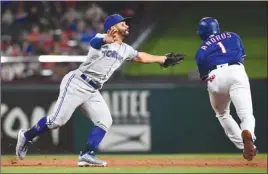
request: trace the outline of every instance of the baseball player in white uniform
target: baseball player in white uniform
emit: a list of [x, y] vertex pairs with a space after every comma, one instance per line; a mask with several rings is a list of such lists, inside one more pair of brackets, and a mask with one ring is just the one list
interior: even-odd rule
[[[215, 18], [207, 17], [200, 20], [199, 24], [198, 33], [199, 36], [203, 41], [196, 54], [196, 59], [201, 79], [207, 82], [208, 91], [211, 105], [220, 123], [229, 139], [233, 142], [236, 147], [242, 150], [244, 158], [250, 161], [257, 154], [257, 150], [254, 144], [256, 137], [254, 133], [255, 129], [255, 119], [253, 114], [253, 110], [250, 86], [248, 77], [244, 67], [244, 59], [246, 56], [243, 44], [238, 34], [231, 32], [220, 32], [218, 21]], [[230, 114], [230, 105], [231, 101], [234, 104], [237, 114], [241, 121], [240, 127], [238, 125]]]
[[20, 160], [25, 158], [28, 149], [28, 145], [34, 137], [38, 136], [49, 130], [58, 128], [64, 125], [70, 118], [77, 107], [80, 107], [84, 113], [95, 124], [89, 136], [84, 150], [81, 151], [78, 160], [78, 166], [106, 166], [107, 162], [97, 159], [94, 153], [112, 124], [112, 118], [108, 107], [101, 95], [99, 91], [103, 85], [110, 77], [116, 69], [120, 67], [124, 60], [130, 60], [135, 62], [151, 64], [152, 63], [158, 63], [163, 66], [169, 58], [169, 56], [157, 56], [135, 50], [129, 45], [123, 42], [125, 38], [129, 35], [129, 27], [126, 22], [130, 21], [132, 18], [125, 18], [115, 13], [114, 15], [108, 16], [104, 23], [104, 29], [107, 34], [97, 34], [90, 42], [90, 46], [86, 61], [80, 65], [78, 69], [70, 72], [64, 76], [60, 85], [60, 91], [53, 113], [40, 119], [33, 127], [27, 130], [20, 130], [18, 136], [16, 150], [16, 154]]

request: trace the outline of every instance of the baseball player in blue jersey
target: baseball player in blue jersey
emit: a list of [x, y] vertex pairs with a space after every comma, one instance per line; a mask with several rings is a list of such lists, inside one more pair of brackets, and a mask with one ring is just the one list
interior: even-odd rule
[[[248, 77], [244, 67], [244, 60], [246, 56], [243, 44], [238, 34], [231, 32], [220, 32], [219, 24], [216, 19], [209, 17], [202, 18], [199, 23], [198, 32], [199, 37], [203, 40], [203, 42], [197, 52], [195, 58], [197, 63], [200, 76], [201, 79], [207, 82], [207, 86], [211, 105], [220, 123], [229, 139], [234, 143], [236, 147], [243, 150], [243, 157], [249, 161], [253, 159], [257, 152], [254, 142], [256, 139], [254, 132], [255, 128], [255, 119], [253, 115], [253, 110], [250, 85]], [[238, 125], [230, 114], [230, 104], [232, 101], [234, 105], [238, 116], [241, 121], [240, 127]]]
[[116, 69], [120, 67], [124, 60], [130, 60], [136, 62], [148, 64], [154, 63], [158, 63], [163, 67], [168, 67], [182, 62], [184, 56], [180, 54], [167, 53], [165, 56], [157, 56], [135, 50], [129, 45], [123, 42], [125, 38], [129, 35], [129, 27], [126, 22], [130, 21], [132, 18], [125, 18], [115, 13], [114, 15], [108, 16], [104, 23], [105, 34], [98, 33], [90, 42], [90, 46], [86, 61], [79, 66], [76, 70], [70, 72], [64, 76], [60, 85], [60, 91], [53, 113], [40, 119], [33, 127], [27, 130], [20, 130], [18, 136], [16, 151], [18, 158], [23, 159], [26, 155], [28, 149], [28, 145], [34, 137], [38, 136], [51, 129], [55, 129], [61, 127], [69, 120], [76, 108], [80, 107], [84, 114], [95, 124], [89, 136], [84, 150], [81, 151], [78, 160], [78, 166], [98, 166], [103, 167], [108, 164], [104, 161], [100, 160], [95, 157], [95, 152], [112, 123], [112, 118], [108, 107], [101, 95], [99, 91], [103, 85], [110, 77]]

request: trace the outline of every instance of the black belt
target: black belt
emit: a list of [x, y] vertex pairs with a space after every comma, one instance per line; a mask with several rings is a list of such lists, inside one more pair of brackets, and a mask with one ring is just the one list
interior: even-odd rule
[[[240, 65], [240, 63], [238, 62], [230, 62], [232, 63], [228, 63], [227, 62], [228, 66], [235, 65]], [[218, 66], [220, 65], [214, 65], [216, 66], [212, 66], [209, 70], [210, 73], [212, 70], [218, 69]]]
[[[210, 68], [208, 73], [209, 73], [214, 70], [219, 68], [217, 66], [219, 65], [214, 65], [216, 66], [213, 66]], [[242, 63], [236, 62], [232, 62], [227, 64], [229, 65], [227, 66], [235, 65], [239, 65]], [[208, 76], [209, 75], [206, 75], [201, 78], [202, 81], [207, 80]]]
[[90, 81], [86, 80], [89, 78], [84, 74], [83, 73], [80, 77], [84, 80], [95, 89], [100, 89], [101, 87], [101, 85], [96, 82], [92, 80], [88, 80]]

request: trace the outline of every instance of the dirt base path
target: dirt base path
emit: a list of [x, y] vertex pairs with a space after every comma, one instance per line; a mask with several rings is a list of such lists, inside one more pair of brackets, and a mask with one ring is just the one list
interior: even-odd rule
[[[233, 159], [223, 158], [202, 158], [204, 159], [198, 158], [199, 159], [191, 158], [169, 158], [171, 159], [163, 158], [129, 158], [131, 159], [123, 158], [104, 158], [108, 163], [108, 167], [221, 167], [244, 168], [267, 168], [267, 163], [266, 158], [256, 159], [249, 162], [245, 160], [241, 159], [237, 159], [231, 158]], [[21, 160], [15, 158], [7, 159], [2, 159], [2, 167], [9, 166], [9, 167], [22, 166], [38, 166], [47, 167], [45, 166], [52, 167], [77, 167], [77, 159], [72, 158], [68, 159], [69, 158], [46, 157], [42, 158], [38, 157], [39, 158], [32, 158]]]

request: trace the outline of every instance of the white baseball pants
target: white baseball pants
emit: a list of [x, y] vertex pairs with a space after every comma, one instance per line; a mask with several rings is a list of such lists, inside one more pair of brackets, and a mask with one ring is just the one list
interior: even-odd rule
[[107, 131], [107, 130], [112, 124], [112, 118], [108, 107], [105, 101], [98, 90], [96, 90], [88, 84], [80, 77], [81, 73], [78, 69], [70, 72], [66, 74], [61, 83], [60, 88], [60, 92], [52, 114], [47, 116], [47, 124], [50, 129], [53, 129], [61, 126], [65, 124], [71, 117], [76, 108], [80, 107], [83, 113], [96, 125]]
[[[251, 94], [250, 85], [249, 80], [244, 67], [242, 64], [238, 65], [233, 65], [229, 66], [224, 64], [220, 67], [210, 72], [208, 77], [212, 79], [207, 82], [208, 91], [211, 105], [216, 114], [216, 116], [224, 130], [229, 139], [234, 143], [236, 147], [240, 149], [244, 149], [243, 141], [241, 134], [242, 130], [249, 130], [253, 137], [253, 141], [257, 140], [254, 133], [255, 127], [255, 119], [253, 115], [253, 110]], [[239, 126], [230, 114], [230, 105], [231, 101], [234, 104], [237, 114], [241, 122], [240, 127]]]

